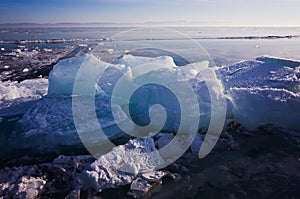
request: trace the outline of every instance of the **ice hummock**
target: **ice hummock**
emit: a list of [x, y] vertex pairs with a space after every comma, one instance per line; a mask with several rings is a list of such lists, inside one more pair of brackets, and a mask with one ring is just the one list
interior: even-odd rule
[[[31, 79], [20, 82], [21, 83], [8, 81], [6, 82], [0, 82], [0, 123], [3, 121], [10, 120], [15, 117], [16, 119], [21, 115], [26, 113], [35, 102], [40, 99], [47, 94], [48, 86], [48, 80], [43, 78], [37, 79]], [[5, 132], [7, 127], [4, 124], [2, 133]]]
[[11, 106], [18, 103], [25, 102], [33, 100], [42, 98], [43, 96], [47, 94], [48, 86], [48, 80], [43, 78], [38, 78], [40, 79], [31, 79], [25, 80], [19, 83], [17, 82], [10, 82], [12, 81], [2, 82], [0, 80], [0, 109]]
[[[115, 123], [110, 109], [114, 109], [115, 116], [125, 123], [126, 128], [132, 131], [134, 127], [130, 128], [131, 123], [128, 123], [128, 118], [122, 105], [116, 105], [110, 106], [110, 96], [113, 91], [113, 86], [120, 77], [125, 73], [129, 82], [131, 77], [130, 73], [135, 67], [143, 63], [148, 63], [163, 65], [165, 70], [176, 71], [180, 72], [184, 74], [183, 79], [197, 76], [196, 71], [188, 71], [189, 67], [180, 69], [176, 66], [171, 57], [146, 58], [127, 55], [120, 59], [118, 64], [110, 64], [100, 61], [90, 54], [85, 57], [77, 57], [61, 61], [54, 67], [49, 76], [49, 86], [48, 95], [38, 102], [35, 107], [28, 111], [17, 124], [15, 128], [14, 135], [23, 137], [27, 140], [31, 140], [34, 142], [19, 142], [25, 144], [19, 144], [20, 147], [27, 144], [44, 147], [55, 147], [55, 145], [80, 145], [81, 143], [78, 137], [77, 130], [74, 125], [72, 114], [72, 98], [82, 99], [80, 107], [84, 112], [88, 108], [84, 102], [84, 97], [92, 94], [92, 89], [96, 90], [96, 113], [98, 117], [98, 121], [109, 139], [116, 139], [123, 136], [124, 134]], [[73, 94], [73, 85], [75, 81], [76, 74], [83, 61], [87, 62], [90, 70], [85, 71], [84, 78], [79, 80], [82, 89]], [[88, 113], [81, 116], [82, 121], [80, 125], [86, 133], [93, 132], [97, 126], [92, 122], [91, 115]], [[94, 87], [86, 89], [85, 84], [88, 84], [96, 70], [101, 70], [105, 71], [104, 75], [98, 80], [92, 79], [99, 82]], [[161, 68], [156, 70], [151, 68], [145, 75], [145, 78], [151, 78], [156, 75], [162, 75], [169, 83], [176, 82], [176, 79], [168, 78], [165, 73], [160, 73]], [[170, 123], [165, 126], [165, 130], [174, 130], [180, 121], [176, 115], [180, 113], [173, 110], [174, 117], [171, 113]], [[165, 91], [157, 87], [153, 90], [157, 93], [151, 97], [149, 94], [149, 100], [158, 100], [162, 98], [160, 95]], [[142, 115], [147, 121], [147, 111], [142, 107], [137, 107]], [[171, 112], [175, 104], [171, 102], [166, 104]], [[144, 96], [136, 96], [137, 103]], [[141, 92], [143, 93], [147, 92], [148, 88], [144, 88]], [[90, 142], [94, 141], [92, 134]], [[144, 81], [140, 77], [139, 81]], [[186, 96], [186, 101], [190, 98]]]
[[[126, 134], [117, 126], [111, 113], [111, 108], [115, 109], [120, 120], [127, 122], [129, 118], [122, 106], [110, 107], [110, 97], [114, 88], [114, 84], [124, 73], [129, 82], [131, 77], [130, 73], [132, 69], [141, 64], [150, 62], [166, 66], [166, 70], [173, 70], [182, 75], [182, 81], [188, 81], [196, 92], [201, 106], [201, 115], [199, 129], [206, 130], [209, 123], [211, 110], [209, 93], [203, 78], [198, 72], [204, 68], [196, 68], [189, 65], [178, 67], [171, 57], [166, 56], [153, 58], [145, 57], [137, 57], [130, 55], [126, 55], [112, 63], [108, 64], [97, 59], [92, 55], [70, 58], [59, 62], [53, 69], [49, 77], [49, 88], [48, 95], [44, 97], [29, 110], [16, 125], [13, 136], [17, 137], [17, 143], [11, 142], [21, 148], [34, 147], [56, 150], [58, 146], [82, 146], [73, 121], [72, 108], [73, 86], [77, 72], [84, 60], [91, 64], [91, 69], [84, 74], [88, 77], [94, 76], [92, 69], [105, 71], [105, 75], [100, 78], [93, 88], [97, 99], [95, 104], [98, 121], [105, 130], [106, 136], [112, 140], [121, 140]], [[219, 68], [211, 68], [223, 82], [227, 99], [227, 119], [232, 119], [241, 124], [249, 130], [253, 130], [263, 125], [271, 125], [297, 131], [300, 131], [300, 124], [298, 120], [300, 113], [299, 78], [299, 70], [294, 61], [292, 68], [290, 61], [269, 61], [276, 58], [269, 58], [268, 61], [262, 60], [246, 61]], [[91, 121], [91, 116], [87, 113], [82, 120], [82, 128], [88, 133], [98, 128]], [[164, 130], [173, 132], [180, 123], [180, 119], [174, 116]], [[91, 88], [86, 90], [82, 89], [74, 96], [84, 101], [84, 97], [91, 94]], [[138, 110], [143, 121], [138, 121], [142, 124], [147, 124], [147, 112], [142, 105]], [[145, 78], [150, 78], [160, 75], [159, 70], [149, 69]], [[168, 105], [170, 110], [176, 105], [170, 100]], [[145, 95], [143, 90], [136, 99], [142, 99]], [[160, 91], [153, 97], [157, 99], [162, 98]], [[90, 80], [80, 80], [83, 85], [88, 84]], [[177, 115], [176, 108], [172, 115]], [[85, 109], [84, 102], [81, 108]], [[89, 140], [93, 143], [93, 137]], [[144, 81], [140, 77], [139, 81]], [[170, 82], [175, 81], [170, 78]], [[219, 91], [221, 95], [224, 91]]]

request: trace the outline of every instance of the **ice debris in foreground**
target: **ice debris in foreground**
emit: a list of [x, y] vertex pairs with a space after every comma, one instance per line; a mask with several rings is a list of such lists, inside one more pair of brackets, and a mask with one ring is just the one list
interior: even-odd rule
[[104, 189], [120, 187], [129, 184], [133, 182], [132, 186], [131, 195], [135, 195], [135, 192], [147, 192], [153, 182], [159, 181], [166, 173], [159, 171], [155, 171], [155, 165], [163, 162], [163, 161], [155, 147], [154, 142], [152, 138], [136, 138], [138, 139], [131, 140], [126, 144], [115, 147], [112, 151], [102, 156], [97, 160], [91, 164], [89, 168], [83, 172], [84, 180], [83, 182], [85, 186], [93, 188], [95, 191], [100, 192]]
[[[28, 166], [23, 166], [0, 169], [0, 197], [9, 198], [35, 198], [55, 196], [50, 194], [55, 194], [59, 193], [67, 198], [79, 197], [81, 190], [87, 190], [95, 193], [100, 192], [105, 189], [116, 188], [131, 184], [128, 195], [139, 198], [149, 191], [153, 184], [161, 182], [163, 176], [167, 175], [167, 172], [161, 171], [155, 171], [151, 166], [151, 161], [160, 161], [159, 155], [154, 159], [150, 160], [141, 158], [137, 159], [138, 155], [157, 151], [154, 146], [154, 142], [152, 138], [140, 138], [131, 140], [128, 144], [115, 147], [112, 152], [107, 153], [96, 160], [91, 156], [65, 156], [61, 155], [52, 162]], [[122, 166], [121, 160], [131, 164], [126, 166], [134, 168], [140, 167], [145, 169], [149, 172], [141, 173], [136, 173], [126, 172], [118, 170], [118, 166]]]

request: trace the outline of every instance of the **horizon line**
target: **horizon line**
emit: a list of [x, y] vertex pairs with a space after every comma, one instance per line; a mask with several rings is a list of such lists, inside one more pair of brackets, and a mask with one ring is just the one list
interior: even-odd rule
[[160, 21], [154, 22], [156, 21], [140, 22], [104, 22], [106, 21], [100, 22], [72, 22], [65, 21], [60, 22], [48, 22], [44, 23], [34, 22], [23, 22], [1, 23], [0, 21], [0, 26], [28, 26], [26, 27], [35, 26], [71, 26], [78, 25], [82, 26], [89, 25], [101, 25], [107, 27], [125, 26], [129, 25], [134, 26], [165, 26], [170, 27], [168, 26], [175, 27], [264, 27], [268, 28], [277, 27], [300, 27], [300, 25], [285, 25], [280, 24], [278, 25], [268, 25], [264, 24], [256, 25], [252, 24], [250, 25], [228, 24], [215, 24], [221, 22], [213, 22], [210, 26], [207, 21], [204, 25], [203, 22], [195, 22], [177, 21], [171, 22], [173, 21]]

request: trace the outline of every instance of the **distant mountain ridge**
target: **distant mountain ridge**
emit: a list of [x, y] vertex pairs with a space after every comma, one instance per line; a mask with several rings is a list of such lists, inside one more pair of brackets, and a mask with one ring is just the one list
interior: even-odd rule
[[74, 22], [60, 22], [58, 23], [0, 23], [0, 27], [65, 27], [84, 26], [107, 26], [120, 25], [124, 25], [120, 23], [108, 22], [90, 22], [86, 23]]
[[214, 23], [202, 21], [196, 22], [192, 22], [180, 20], [181, 21], [156, 21], [136, 22], [125, 22], [127, 23], [119, 22], [67, 22], [47, 23], [0, 23], [0, 27], [110, 27], [115, 26], [119, 27], [130, 26], [191, 26], [191, 25], [195, 26], [204, 25], [204, 26], [209, 25], [216, 24]]

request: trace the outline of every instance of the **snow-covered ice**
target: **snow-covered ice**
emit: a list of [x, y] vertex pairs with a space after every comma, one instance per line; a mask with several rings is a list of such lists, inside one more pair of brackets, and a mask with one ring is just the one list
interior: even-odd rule
[[6, 107], [11, 105], [17, 102], [17, 101], [22, 102], [28, 101], [41, 98], [42, 97], [47, 94], [48, 86], [48, 80], [43, 78], [38, 78], [40, 79], [31, 79], [25, 80], [19, 83], [17, 82], [10, 82], [12, 81], [2, 82], [0, 80], [0, 108]]
[[29, 109], [34, 103], [34, 101], [40, 99], [47, 94], [48, 86], [48, 80], [43, 78], [37, 79], [30, 79], [20, 82], [21, 83], [8, 81], [6, 82], [0, 82], [0, 120], [1, 122], [1, 117], [12, 116], [18, 115], [26, 113]]
[[246, 61], [235, 64], [219, 69], [218, 72], [222, 79], [226, 90], [227, 90], [232, 100], [233, 107], [231, 111], [231, 116], [249, 130], [254, 130], [260, 126], [265, 125], [271, 125], [300, 131], [300, 125], [297, 121], [300, 116], [300, 91], [299, 87], [300, 83], [300, 75], [299, 71], [300, 67], [300, 63], [294, 62], [291, 66], [291, 61], [278, 60], [275, 58], [265, 58], [258, 58], [259, 61]]

